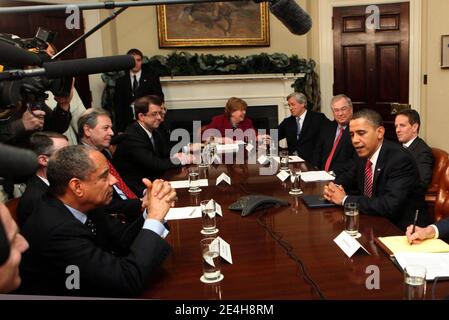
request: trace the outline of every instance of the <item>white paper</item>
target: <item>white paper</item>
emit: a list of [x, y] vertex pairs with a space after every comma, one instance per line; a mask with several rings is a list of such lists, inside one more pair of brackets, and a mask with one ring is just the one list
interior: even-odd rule
[[197, 207], [188, 207], [172, 208], [170, 209], [165, 217], [165, 220], [179, 220], [183, 219], [200, 218], [202, 217], [201, 213], [201, 209], [198, 205]]
[[[169, 182], [172, 188], [176, 189], [181, 188], [189, 188], [189, 181], [187, 180], [179, 180], [177, 181], [171, 181]], [[197, 182], [200, 187], [204, 186], [208, 186], [208, 179], [199, 179], [198, 182]]]
[[329, 172], [323, 171], [309, 171], [305, 172], [302, 172], [301, 175], [301, 179], [305, 182], [324, 181], [331, 181], [335, 179], [336, 178], [328, 173]]
[[217, 147], [217, 152], [220, 153], [228, 153], [237, 152], [239, 148], [239, 145], [237, 144], [218, 144]]
[[261, 155], [258, 159], [259, 164], [263, 165], [268, 162], [268, 158], [264, 155]]
[[216, 206], [216, 213], [222, 217], [223, 217], [222, 209], [220, 205], [219, 206], [218, 202], [215, 202]]
[[408, 265], [421, 265], [426, 267], [426, 280], [434, 280], [435, 277], [449, 277], [449, 253], [425, 253], [403, 252], [395, 253], [395, 257], [400, 266], [404, 269]]
[[289, 162], [292, 163], [301, 162], [305, 162], [305, 160], [304, 160], [298, 156], [289, 156]]
[[277, 176], [280, 180], [284, 182], [290, 175], [290, 173], [288, 171], [282, 170], [277, 174]]
[[254, 149], [254, 146], [251, 144], [249, 142], [245, 148], [248, 152], [252, 152], [250, 151]]
[[231, 185], [231, 178], [223, 172], [217, 179], [216, 181], [216, 185], [217, 185], [223, 181], [224, 181], [230, 185]]
[[231, 249], [229, 244], [224, 240], [220, 237], [218, 235], [217, 239], [219, 239], [220, 251], [220, 256], [224, 259], [231, 264], [233, 263], [232, 258]]
[[356, 252], [361, 248], [366, 252], [369, 254], [369, 253], [357, 240], [350, 236], [347, 232], [343, 231], [333, 240], [336, 243], [344, 253], [350, 258]]

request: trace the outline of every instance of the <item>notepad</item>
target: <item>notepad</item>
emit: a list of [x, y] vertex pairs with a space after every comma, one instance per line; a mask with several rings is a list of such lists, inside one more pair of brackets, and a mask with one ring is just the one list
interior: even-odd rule
[[388, 237], [382, 237], [376, 238], [379, 240], [378, 243], [380, 242], [380, 246], [390, 255], [394, 255], [399, 252], [429, 253], [440, 253], [449, 252], [449, 245], [440, 239], [429, 239], [422, 242], [418, 244], [411, 245], [407, 240], [406, 236], [390, 236]]

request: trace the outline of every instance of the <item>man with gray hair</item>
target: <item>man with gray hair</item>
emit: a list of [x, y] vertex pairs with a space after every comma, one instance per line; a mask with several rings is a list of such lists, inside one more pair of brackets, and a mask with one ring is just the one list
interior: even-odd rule
[[408, 225], [413, 223], [416, 210], [419, 210], [417, 225], [426, 226], [430, 221], [424, 200], [424, 191], [420, 184], [418, 169], [410, 153], [399, 145], [384, 139], [385, 130], [380, 114], [373, 110], [363, 109], [355, 114], [349, 124], [352, 142], [359, 158], [355, 160], [352, 168], [339, 175], [336, 179], [324, 188], [324, 198], [338, 205], [343, 205], [347, 203], [358, 203], [361, 212], [368, 215], [373, 215], [386, 217], [404, 231]]
[[284, 119], [278, 127], [278, 139], [281, 140], [286, 138], [287, 142], [288, 150], [290, 154], [296, 154], [306, 161], [312, 162], [315, 149], [323, 124], [329, 121], [322, 113], [318, 113], [307, 109], [307, 97], [302, 93], [295, 92], [287, 95], [287, 101], [290, 109], [291, 115], [290, 117]]
[[60, 150], [51, 158], [47, 171], [50, 188], [23, 228], [22, 233], [30, 244], [30, 250], [23, 257], [20, 270], [23, 281], [18, 293], [47, 295], [108, 296], [122, 297], [139, 295], [146, 287], [155, 268], [160, 265], [168, 253], [170, 248], [164, 239], [168, 232], [161, 222], [176, 199], [176, 193], [167, 181], [157, 180], [152, 183], [147, 179], [142, 180], [148, 189], [145, 204], [147, 210], [139, 219], [129, 224], [122, 224], [106, 215], [101, 209], [112, 200], [112, 187], [117, 180], [110, 174], [106, 159], [99, 151], [85, 146], [69, 146]]
[[329, 171], [333, 171], [337, 176], [345, 170], [345, 167], [349, 166], [356, 156], [355, 150], [352, 144], [349, 132], [349, 122], [353, 115], [353, 106], [350, 98], [343, 94], [340, 94], [333, 97], [331, 101], [331, 107], [334, 118], [334, 121], [330, 122], [326, 122], [323, 126], [313, 157], [313, 161], [312, 164], [322, 170]]
[[112, 156], [109, 149], [114, 133], [112, 129], [112, 123], [110, 115], [106, 110], [96, 108], [92, 108], [85, 111], [78, 120], [78, 128], [79, 142], [101, 152], [106, 157], [110, 172], [118, 181], [113, 187], [114, 191], [112, 202], [105, 208], [106, 212], [114, 214], [124, 214], [128, 220], [132, 220], [141, 213], [141, 207], [142, 203], [138, 196], [133, 192], [123, 180], [120, 174], [116, 169], [112, 162]]

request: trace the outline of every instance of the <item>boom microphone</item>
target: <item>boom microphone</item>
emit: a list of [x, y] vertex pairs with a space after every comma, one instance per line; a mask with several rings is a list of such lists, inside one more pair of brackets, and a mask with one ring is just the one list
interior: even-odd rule
[[22, 67], [28, 65], [41, 65], [41, 61], [38, 55], [16, 46], [5, 43], [0, 40], [0, 64], [10, 67]]
[[30, 150], [23, 149], [7, 145], [0, 144], [0, 177], [12, 177], [16, 178], [25, 177], [29, 176], [35, 173], [38, 167], [37, 159], [35, 153]]
[[7, 70], [0, 74], [0, 80], [4, 80], [21, 79], [27, 77], [45, 76], [49, 78], [57, 78], [67, 76], [74, 76], [108, 72], [112, 71], [129, 70], [135, 66], [135, 59], [130, 55], [122, 55], [116, 56], [104, 57], [58, 61], [47, 62], [43, 63], [42, 68], [29, 69], [23, 70]]
[[[301, 8], [296, 2], [295, 0], [273, 0], [269, 2], [269, 8], [272, 13], [295, 35], [302, 35], [306, 33], [311, 29], [312, 25], [312, 21], [308, 13]], [[262, 1], [255, 0], [255, 2], [260, 2]]]

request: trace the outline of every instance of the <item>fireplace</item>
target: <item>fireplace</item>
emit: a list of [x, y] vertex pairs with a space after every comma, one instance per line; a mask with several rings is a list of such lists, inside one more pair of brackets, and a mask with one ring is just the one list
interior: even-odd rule
[[287, 105], [286, 98], [293, 90], [292, 85], [296, 79], [304, 77], [304, 74], [266, 74], [232, 75], [187, 76], [173, 77], [162, 77], [161, 81], [168, 110], [167, 121], [171, 129], [184, 128], [192, 132], [192, 120], [200, 120], [203, 125], [209, 123], [213, 116], [223, 113], [226, 101], [231, 97], [237, 97], [245, 100], [249, 106], [247, 116], [252, 119], [256, 128], [264, 129], [275, 128], [277, 124], [290, 114]]

